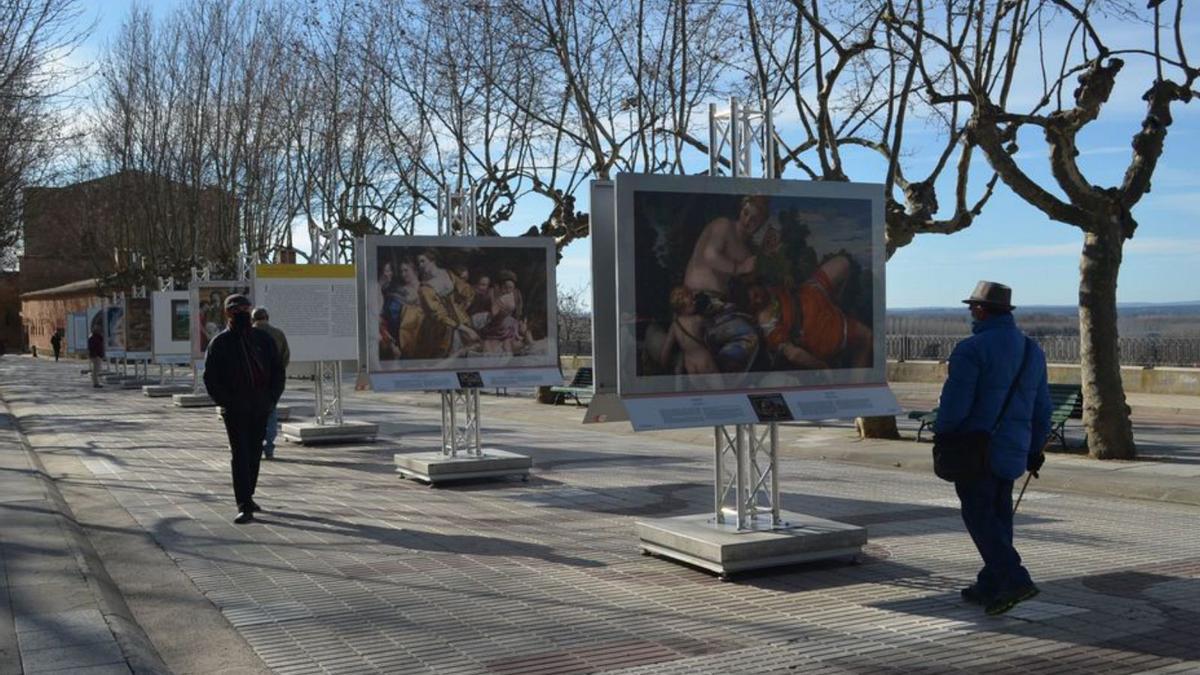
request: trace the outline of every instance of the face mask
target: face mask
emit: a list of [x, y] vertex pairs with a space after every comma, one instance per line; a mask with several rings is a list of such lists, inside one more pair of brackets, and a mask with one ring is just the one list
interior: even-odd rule
[[231, 323], [234, 330], [248, 330], [251, 326], [251, 318], [249, 313], [245, 312], [240, 312], [232, 315]]

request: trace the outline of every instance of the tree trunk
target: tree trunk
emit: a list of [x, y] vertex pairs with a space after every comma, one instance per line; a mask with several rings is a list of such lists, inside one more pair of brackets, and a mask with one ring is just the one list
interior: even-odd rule
[[874, 417], [860, 417], [855, 419], [855, 426], [860, 438], [900, 439], [895, 416], [876, 416]]
[[1133, 459], [1136, 455], [1128, 406], [1121, 381], [1117, 322], [1116, 291], [1124, 238], [1120, 225], [1112, 222], [1099, 223], [1086, 234], [1080, 265], [1079, 309], [1080, 313], [1081, 364], [1081, 378], [1084, 401], [1083, 416], [1090, 456], [1097, 459]]

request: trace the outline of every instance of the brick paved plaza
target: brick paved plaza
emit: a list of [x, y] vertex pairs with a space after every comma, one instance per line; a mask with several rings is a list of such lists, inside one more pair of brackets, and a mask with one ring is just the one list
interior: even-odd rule
[[[432, 673], [1115, 672], [1200, 672], [1200, 506], [1029, 489], [1017, 518], [1017, 544], [1043, 594], [999, 619], [961, 602], [957, 590], [973, 579], [978, 558], [960, 522], [951, 486], [923, 473], [799, 458], [794, 448], [855, 443], [846, 427], [781, 429], [783, 508], [868, 527], [870, 540], [861, 563], [825, 562], [720, 581], [710, 574], [639, 554], [635, 519], [703, 512], [712, 508], [712, 432], [633, 435], [625, 425], [582, 427], [579, 408], [539, 406], [527, 398], [484, 396], [485, 445], [532, 455], [533, 477], [431, 488], [395, 476], [392, 453], [433, 448], [440, 431], [437, 395], [350, 394], [348, 416], [382, 423], [377, 444], [308, 448], [283, 443], [275, 462], [264, 462], [256, 500], [265, 508], [255, 525], [236, 526], [223, 430], [212, 409], [179, 409], [134, 391], [86, 389], [78, 365], [8, 357], [0, 361], [0, 391], [13, 418], [64, 495], [161, 659], [173, 672]], [[307, 384], [290, 381], [285, 400], [300, 416], [313, 409]], [[3, 552], [10, 580], [37, 551], [5, 545]], [[21, 502], [0, 500], [0, 526], [5, 527]], [[128, 672], [110, 661], [88, 672]]]

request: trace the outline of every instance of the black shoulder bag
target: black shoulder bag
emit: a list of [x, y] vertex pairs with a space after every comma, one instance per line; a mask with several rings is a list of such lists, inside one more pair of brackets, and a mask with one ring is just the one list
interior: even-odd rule
[[991, 438], [1001, 423], [1005, 412], [1021, 378], [1027, 362], [1029, 350], [1029, 338], [1025, 337], [1022, 363], [1009, 389], [1005, 400], [995, 422], [990, 431], [945, 432], [935, 435], [932, 452], [935, 475], [944, 480], [951, 482], [976, 480], [986, 474], [989, 469], [989, 450]]

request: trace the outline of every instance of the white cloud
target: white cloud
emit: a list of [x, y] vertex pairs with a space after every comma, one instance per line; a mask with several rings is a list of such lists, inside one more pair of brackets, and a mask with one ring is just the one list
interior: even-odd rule
[[972, 256], [976, 260], [1006, 259], [1015, 258], [1032, 258], [1077, 256], [1082, 248], [1080, 243], [1064, 243], [1063, 244], [1027, 245], [1002, 247], [977, 253]]
[[[1061, 244], [1027, 245], [1002, 247], [973, 254], [972, 259], [979, 260], [1066, 257], [1075, 258], [1081, 254], [1082, 243], [1059, 243]], [[1169, 255], [1193, 255], [1200, 254], [1200, 239], [1164, 238], [1135, 238], [1126, 243], [1124, 249], [1126, 255], [1146, 256]]]

